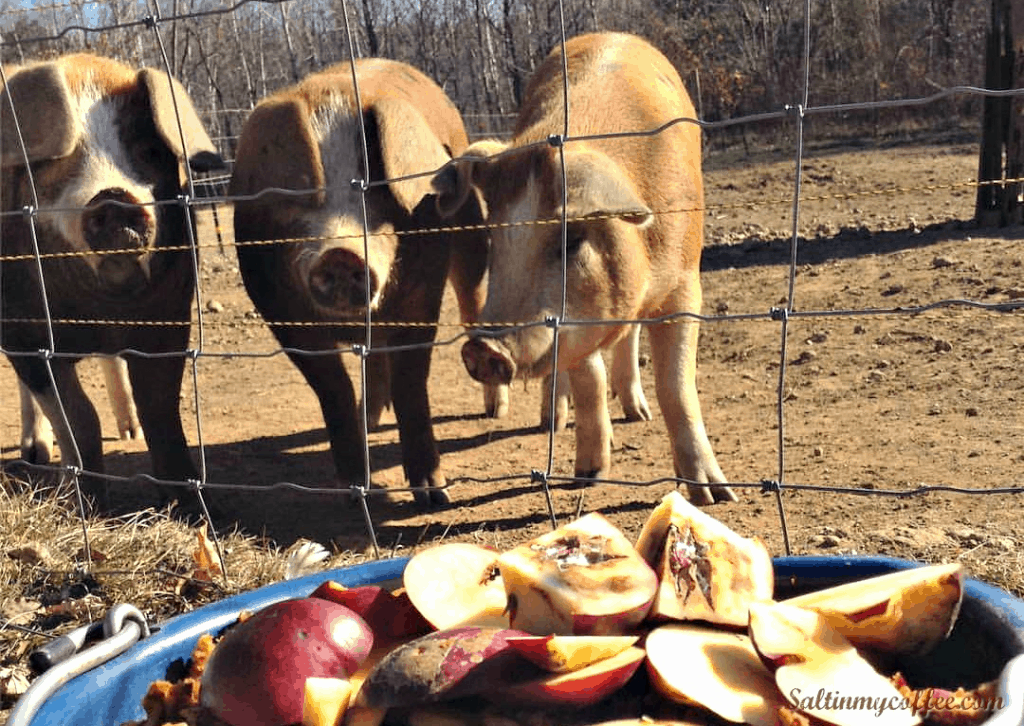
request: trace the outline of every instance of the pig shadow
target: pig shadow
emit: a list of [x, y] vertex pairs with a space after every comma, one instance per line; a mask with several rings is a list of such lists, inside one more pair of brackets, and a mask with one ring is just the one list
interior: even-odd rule
[[[337, 548], [364, 551], [370, 541], [364, 509], [358, 498], [337, 484], [324, 428], [318, 427], [287, 434], [262, 436], [246, 440], [204, 445], [206, 484], [202, 494], [218, 531], [238, 530], [267, 540], [284, 548], [300, 538], [333, 543]], [[188, 486], [158, 486], [142, 473], [149, 472], [149, 456], [143, 452], [112, 452], [105, 457], [106, 473], [128, 479], [108, 484], [112, 509], [105, 513], [115, 516], [166, 505], [165, 495], [178, 499], [177, 515], [189, 521], [197, 521], [200, 510], [195, 494]], [[371, 443], [369, 451], [373, 482], [365, 497], [366, 508], [379, 536], [383, 524], [421, 517], [431, 511], [416, 505], [400, 476], [402, 451], [399, 442]], [[437, 445], [442, 456], [483, 446], [504, 439], [536, 432], [534, 428], [515, 428], [440, 439]], [[387, 541], [415, 541], [422, 524], [408, 527], [387, 526]], [[514, 497], [523, 492], [514, 486], [494, 496]], [[441, 417], [434, 424], [444, 423], [444, 419], [464, 421], [466, 417]], [[198, 447], [191, 446], [191, 453], [198, 464]], [[380, 473], [391, 469], [385, 479]], [[382, 431], [394, 428], [387, 424]]]

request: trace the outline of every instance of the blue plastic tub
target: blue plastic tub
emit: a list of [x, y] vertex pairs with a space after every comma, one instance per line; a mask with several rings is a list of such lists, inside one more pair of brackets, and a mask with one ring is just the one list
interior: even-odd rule
[[[269, 586], [215, 603], [163, 623], [157, 632], [112, 661], [69, 682], [49, 699], [31, 721], [31, 726], [112, 726], [145, 716], [140, 701], [152, 681], [164, 678], [168, 666], [177, 659], [187, 659], [200, 635], [218, 631], [233, 622], [242, 610], [256, 610], [278, 601], [307, 594], [324, 580], [332, 579], [351, 587], [399, 579], [407, 559], [394, 559], [329, 571]], [[971, 579], [967, 586], [961, 614], [951, 638], [918, 663], [905, 663], [904, 670], [927, 679], [931, 685], [954, 686], [997, 678], [1009, 660], [1024, 652], [1024, 602], [995, 587]], [[776, 559], [777, 592], [780, 597], [916, 565], [907, 561], [882, 557], [793, 557]], [[1001, 713], [990, 722], [999, 726], [1024, 723], [1024, 706], [1019, 714]]]

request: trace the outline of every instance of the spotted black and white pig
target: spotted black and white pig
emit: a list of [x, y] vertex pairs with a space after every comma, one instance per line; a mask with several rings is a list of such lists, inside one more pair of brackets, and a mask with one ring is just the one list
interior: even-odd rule
[[[177, 479], [197, 476], [184, 436], [178, 403], [189, 331], [194, 275], [186, 228], [187, 210], [176, 201], [182, 192], [186, 162], [197, 172], [223, 165], [184, 88], [158, 69], [137, 70], [111, 59], [80, 53], [9, 70], [0, 102], [3, 212], [2, 343], [19, 378], [54, 429], [63, 460], [94, 472], [103, 472], [101, 435], [98, 415], [79, 382], [75, 366], [83, 355], [134, 349], [165, 357], [126, 356], [131, 387], [156, 476]], [[17, 353], [50, 350], [44, 298], [53, 324], [52, 383], [43, 357]], [[49, 447], [35, 440], [32, 427], [21, 447], [29, 458]], [[42, 254], [42, 281], [33, 258], [35, 239]], [[89, 480], [91, 494], [103, 499], [103, 488]], [[58, 395], [67, 416], [67, 427], [60, 413]], [[81, 461], [73, 460], [76, 445]]]
[[[443, 212], [458, 208], [474, 186], [483, 197], [492, 229], [487, 294], [481, 320], [492, 325], [492, 334], [473, 337], [462, 347], [463, 360], [474, 379], [491, 384], [567, 370], [575, 403], [576, 476], [599, 477], [609, 471], [611, 432], [602, 349], [629, 346], [630, 326], [615, 324], [561, 327], [557, 362], [553, 358], [553, 327], [540, 325], [496, 331], [503, 324], [562, 316], [563, 242], [561, 223], [532, 224], [536, 221], [569, 219], [564, 246], [568, 320], [623, 320], [652, 318], [681, 312], [700, 313], [702, 300], [699, 267], [703, 236], [703, 201], [700, 128], [691, 123], [677, 123], [655, 135], [568, 141], [561, 150], [546, 140], [564, 132], [563, 57], [559, 47], [539, 66], [526, 91], [511, 143], [481, 141], [468, 148], [462, 161], [443, 170], [435, 179]], [[635, 36], [611, 33], [577, 36], [566, 44], [570, 137], [654, 130], [674, 119], [695, 118], [695, 111], [676, 70], [658, 50]], [[690, 499], [700, 504], [736, 499], [731, 489], [701, 485], [726, 482], [706, 434], [696, 390], [697, 321], [684, 317], [673, 323], [649, 326], [656, 392], [671, 437], [676, 475], [698, 483], [689, 487]], [[567, 202], [563, 210], [563, 177], [560, 151], [564, 153]]]
[[[343, 486], [364, 481], [364, 436], [354, 387], [339, 354], [305, 354], [298, 351], [327, 351], [367, 342], [363, 325], [368, 307], [375, 322], [385, 324], [372, 329], [372, 346], [412, 346], [386, 355], [369, 353], [369, 426], [374, 426], [390, 392], [400, 436], [404, 473], [421, 504], [448, 502], [432, 425], [427, 389], [431, 350], [452, 250], [455, 288], [468, 315], [483, 302], [471, 300], [484, 268], [464, 264], [458, 246], [478, 243], [420, 231], [440, 226], [429, 175], [467, 147], [461, 116], [440, 88], [415, 68], [393, 61], [366, 58], [355, 62], [361, 106], [357, 103], [351, 64], [343, 62], [259, 102], [242, 130], [230, 192], [235, 196], [234, 228], [240, 269], [248, 293], [276, 337], [319, 398], [338, 479]], [[427, 172], [425, 176], [369, 186], [365, 199], [365, 221], [369, 236], [364, 248], [364, 215], [359, 180], [389, 180]], [[365, 130], [369, 168], [365, 167], [360, 127]], [[265, 191], [273, 188], [312, 193], [292, 194]], [[479, 224], [479, 208], [466, 217]], [[276, 240], [274, 244], [248, 244]]]

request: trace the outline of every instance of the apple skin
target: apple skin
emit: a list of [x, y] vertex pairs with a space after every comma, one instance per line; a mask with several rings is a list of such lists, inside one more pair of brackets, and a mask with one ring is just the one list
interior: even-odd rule
[[522, 631], [476, 626], [468, 626], [451, 630], [434, 632], [400, 645], [385, 655], [363, 681], [353, 705], [372, 709], [413, 706], [475, 694], [487, 690], [498, 690], [515, 683], [540, 677], [544, 672], [515, 651], [508, 642], [508, 638], [526, 636]]
[[510, 645], [530, 661], [550, 672], [562, 673], [576, 670], [597, 661], [614, 656], [636, 643], [639, 639], [639, 635], [625, 636], [566, 636], [548, 635], [508, 638]]
[[345, 606], [319, 598], [304, 598], [285, 601], [268, 606], [229, 630], [210, 656], [201, 680], [201, 704], [213, 715], [232, 726], [283, 726], [300, 722], [303, 714], [304, 683], [309, 677], [346, 678], [357, 670], [373, 647], [373, 632], [360, 616]]
[[325, 581], [313, 591], [310, 596], [320, 598], [346, 606], [362, 617], [372, 630], [377, 642], [392, 641], [414, 637], [431, 632], [434, 628], [420, 613], [413, 604], [404, 590], [396, 594], [378, 586], [370, 585], [353, 588], [347, 588], [334, 581]]
[[562, 673], [548, 674], [544, 677], [485, 692], [484, 695], [495, 702], [512, 705], [527, 705], [538, 708], [580, 708], [598, 703], [625, 686], [643, 663], [646, 655], [642, 648], [631, 646], [610, 657], [597, 661], [579, 669]]

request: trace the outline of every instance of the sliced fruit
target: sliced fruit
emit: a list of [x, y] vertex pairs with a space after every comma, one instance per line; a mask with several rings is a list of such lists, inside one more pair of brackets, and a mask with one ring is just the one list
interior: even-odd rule
[[354, 704], [361, 707], [382, 708], [411, 706], [469, 695], [539, 677], [542, 671], [517, 653], [508, 643], [508, 638], [525, 635], [522, 631], [472, 626], [452, 630], [434, 632], [411, 641], [392, 650], [370, 671], [357, 693]]
[[827, 617], [831, 625], [857, 646], [883, 653], [920, 655], [926, 653], [949, 635], [955, 623], [963, 597], [964, 575], [961, 564], [953, 563], [902, 570], [810, 593], [786, 600], [788, 604], [819, 612]]
[[538, 635], [557, 634], [619, 635], [631, 632], [646, 616], [658, 586], [656, 574], [636, 552], [624, 535], [600, 514], [592, 513], [500, 555], [498, 565], [508, 597], [508, 610], [512, 627]]
[[562, 708], [566, 707], [581, 708], [598, 702], [610, 696], [625, 685], [643, 662], [646, 652], [641, 648], [630, 646], [613, 656], [592, 663], [580, 669], [562, 673], [548, 674], [541, 678], [485, 692], [485, 696], [500, 703], [508, 703], [537, 708], [547, 707]]
[[467, 543], [447, 543], [419, 551], [406, 565], [403, 576], [405, 591], [414, 606], [437, 630], [446, 630], [469, 625], [504, 628], [509, 628], [509, 620], [505, 613], [506, 605], [505, 588], [496, 565], [497, 553], [484, 547]]
[[431, 631], [433, 627], [412, 603], [405, 592], [393, 593], [381, 587], [372, 585], [348, 588], [334, 581], [325, 581], [312, 592], [310, 597], [317, 597], [344, 605], [360, 615], [372, 629], [378, 642], [419, 636]]
[[655, 508], [641, 530], [635, 549], [659, 574], [659, 588], [649, 616], [655, 619], [697, 620], [746, 627], [748, 603], [773, 599], [774, 576], [770, 555], [760, 539], [743, 537], [690, 503], [678, 491], [673, 491]]
[[666, 698], [684, 705], [698, 705], [729, 721], [757, 726], [776, 726], [778, 709], [787, 703], [779, 691], [773, 675], [760, 660], [747, 635], [680, 623], [672, 623], [655, 628], [646, 638], [647, 666], [653, 687]]
[[233, 726], [275, 726], [298, 723], [302, 720], [305, 682], [310, 677], [346, 678], [358, 669], [373, 647], [373, 635], [368, 625], [355, 613], [342, 605], [318, 598], [303, 598], [276, 603], [258, 612], [229, 630], [210, 656], [201, 678], [201, 704], [219, 719]]
[[753, 647], [765, 665], [774, 672], [776, 684], [786, 699], [798, 709], [837, 726], [915, 726], [921, 719], [910, 710], [900, 708], [905, 698], [890, 681], [873, 669], [848, 640], [821, 614], [783, 603], [753, 603], [750, 607], [749, 633]]
[[566, 672], [576, 670], [590, 664], [613, 656], [627, 649], [639, 640], [639, 636], [571, 636], [550, 635], [546, 636], [528, 636], [508, 638], [508, 643], [530, 661], [550, 672]]
[[311, 677], [306, 680], [304, 687], [303, 708], [301, 726], [338, 726], [347, 708], [352, 692], [352, 684], [346, 679]]

